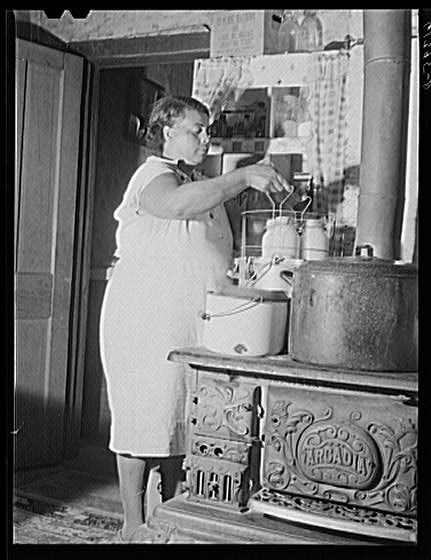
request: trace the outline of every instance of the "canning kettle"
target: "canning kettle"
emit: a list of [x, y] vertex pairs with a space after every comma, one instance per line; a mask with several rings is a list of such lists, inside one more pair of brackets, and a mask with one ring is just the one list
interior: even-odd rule
[[373, 247], [366, 245], [357, 248], [356, 257], [332, 257], [318, 261], [306, 261], [296, 269], [292, 292], [289, 331], [289, 353], [294, 360], [315, 365], [373, 371], [415, 371], [418, 366], [418, 270], [415, 265], [373, 257]]

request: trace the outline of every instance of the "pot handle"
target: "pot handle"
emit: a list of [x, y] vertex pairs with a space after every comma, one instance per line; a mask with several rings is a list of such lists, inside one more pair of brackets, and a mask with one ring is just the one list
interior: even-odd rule
[[280, 271], [280, 277], [284, 280], [285, 280], [287, 284], [291, 287], [293, 287], [293, 277], [287, 274], [289, 272], [285, 270], [281, 270], [283, 271]]
[[374, 249], [372, 245], [368, 244], [363, 244], [365, 245], [358, 245], [355, 250], [355, 256], [358, 256], [363, 259], [372, 259], [374, 255]]

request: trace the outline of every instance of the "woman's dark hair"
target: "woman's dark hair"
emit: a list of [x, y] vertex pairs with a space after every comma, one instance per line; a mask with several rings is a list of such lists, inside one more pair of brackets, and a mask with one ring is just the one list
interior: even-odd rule
[[164, 142], [163, 131], [163, 126], [173, 126], [177, 118], [185, 117], [186, 110], [195, 110], [209, 117], [210, 115], [208, 108], [195, 98], [183, 96], [167, 96], [158, 100], [153, 104], [146, 132], [146, 145], [159, 155], [162, 155]]

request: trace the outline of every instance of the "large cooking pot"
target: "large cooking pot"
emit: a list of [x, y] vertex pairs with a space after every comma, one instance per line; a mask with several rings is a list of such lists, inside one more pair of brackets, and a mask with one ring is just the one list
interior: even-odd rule
[[355, 257], [335, 257], [324, 260], [304, 262], [296, 271], [292, 295], [289, 333], [289, 352], [294, 360], [317, 365], [361, 370], [384, 371], [413, 371], [417, 369], [418, 311], [418, 271], [416, 266], [373, 257], [371, 247], [365, 246], [367, 251]]

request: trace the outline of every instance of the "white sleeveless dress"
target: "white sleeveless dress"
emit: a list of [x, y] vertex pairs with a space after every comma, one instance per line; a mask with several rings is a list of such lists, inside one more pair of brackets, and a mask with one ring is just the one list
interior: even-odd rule
[[176, 162], [151, 155], [137, 170], [131, 178], [121, 204], [113, 215], [119, 223], [116, 234], [118, 260], [105, 292], [100, 321], [100, 347], [111, 413], [111, 434], [109, 448], [114, 452], [134, 455], [159, 457], [185, 454], [185, 437], [186, 365], [168, 362], [167, 357], [170, 351], [176, 348], [201, 344], [203, 323], [198, 314], [205, 309], [206, 292], [229, 282], [226, 273], [231, 263], [233, 239], [228, 219], [223, 204], [192, 219], [183, 220], [158, 218], [138, 209], [139, 194], [155, 177], [164, 173], [176, 174], [183, 182], [190, 181], [176, 166]]

